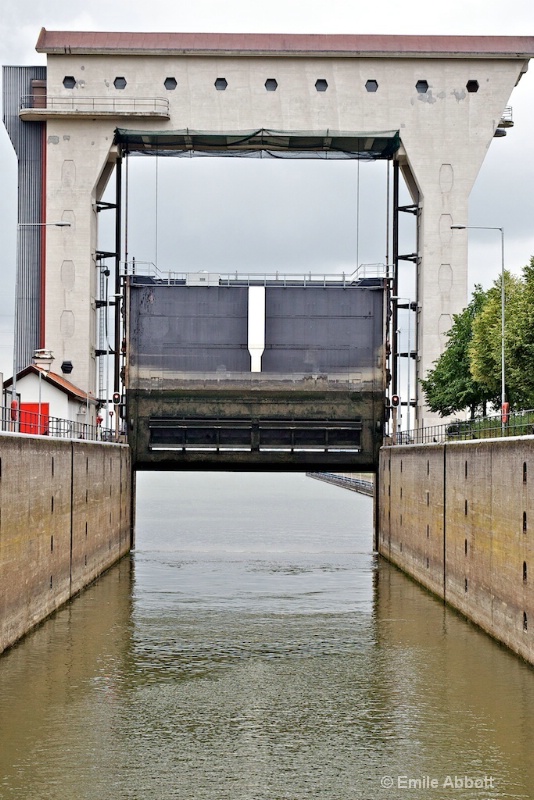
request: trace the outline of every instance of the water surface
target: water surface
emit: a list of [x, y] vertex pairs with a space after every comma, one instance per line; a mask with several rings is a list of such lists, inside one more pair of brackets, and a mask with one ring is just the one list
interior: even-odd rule
[[304, 798], [347, 800], [534, 798], [534, 670], [506, 650], [372, 553], [372, 500], [298, 474], [216, 474], [139, 474], [138, 481], [137, 539], [135, 553], [0, 659], [0, 797], [30, 800], [168, 800], [300, 800]]

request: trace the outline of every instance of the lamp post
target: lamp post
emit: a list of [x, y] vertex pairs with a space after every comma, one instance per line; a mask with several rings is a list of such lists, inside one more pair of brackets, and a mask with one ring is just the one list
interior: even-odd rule
[[474, 229], [499, 231], [501, 236], [501, 417], [503, 428], [505, 426], [503, 413], [505, 401], [505, 320], [505, 259], [504, 236], [504, 228], [496, 226], [456, 225], [452, 225], [451, 230], [469, 230]]
[[14, 318], [13, 362], [12, 391], [11, 390], [12, 400], [12, 414], [17, 415], [17, 399], [16, 384], [18, 360], [17, 334], [18, 330], [18, 309], [19, 279], [19, 262], [18, 262], [20, 247], [20, 233], [22, 229], [29, 227], [70, 227], [72, 223], [65, 221], [57, 222], [39, 222], [17, 223], [17, 264], [15, 280], [15, 295]]

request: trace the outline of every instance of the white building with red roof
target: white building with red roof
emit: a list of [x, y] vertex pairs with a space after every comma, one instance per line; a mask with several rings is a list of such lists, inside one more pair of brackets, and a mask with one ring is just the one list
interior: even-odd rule
[[12, 377], [4, 382], [4, 408], [16, 411], [17, 419], [8, 422], [17, 422], [16, 430], [22, 433], [46, 435], [51, 432], [72, 431], [73, 435], [79, 435], [85, 426], [96, 426], [98, 417], [97, 401], [91, 393], [87, 393], [61, 375], [47, 370], [33, 363], [17, 374], [16, 383], [16, 410], [11, 405], [14, 400], [12, 389]]

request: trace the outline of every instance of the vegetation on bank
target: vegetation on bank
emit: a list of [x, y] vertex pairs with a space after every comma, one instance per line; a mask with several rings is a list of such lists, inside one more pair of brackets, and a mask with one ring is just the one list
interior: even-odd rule
[[[488, 405], [498, 409], [501, 403], [502, 330], [501, 303], [501, 275], [489, 290], [485, 291], [476, 285], [471, 301], [463, 311], [453, 317], [454, 323], [447, 335], [448, 339], [446, 348], [427, 375], [421, 382], [427, 406], [434, 412], [444, 417], [469, 408], [472, 419], [479, 413], [485, 415]], [[506, 398], [512, 410], [534, 409], [534, 256], [523, 269], [521, 277], [504, 271], [505, 306], [505, 326], [504, 341]]]

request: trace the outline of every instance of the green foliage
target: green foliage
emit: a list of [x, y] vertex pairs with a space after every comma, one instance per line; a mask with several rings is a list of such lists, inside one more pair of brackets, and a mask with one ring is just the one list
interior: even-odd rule
[[505, 329], [505, 353], [507, 396], [512, 407], [523, 409], [534, 408], [534, 258], [531, 258], [530, 263], [523, 268], [522, 280], [510, 303], [507, 299], [505, 318], [506, 322]]
[[[471, 374], [476, 381], [494, 395], [496, 399], [500, 397], [501, 389], [502, 335], [502, 311], [501, 278], [499, 277], [485, 294], [485, 299], [478, 313], [473, 321], [473, 331], [472, 340], [469, 347], [469, 355]], [[505, 294], [505, 317], [506, 323], [505, 330], [510, 328], [510, 318], [512, 305], [515, 301], [519, 287], [520, 279], [512, 276], [507, 271], [504, 278]], [[505, 350], [506, 348], [506, 333], [505, 335]]]
[[[480, 286], [476, 286], [471, 302], [462, 313], [454, 316], [454, 325], [448, 333], [447, 347], [425, 379], [421, 381], [427, 404], [431, 410], [445, 416], [470, 407], [472, 416], [478, 408], [490, 401], [495, 407], [500, 407], [502, 370], [502, 309], [501, 276], [485, 293]], [[505, 304], [505, 333], [504, 337], [506, 398], [512, 408], [517, 410], [534, 408], [534, 256], [523, 270], [521, 278], [504, 271]]]
[[473, 415], [478, 408], [494, 398], [494, 393], [475, 379], [471, 373], [469, 351], [473, 335], [473, 323], [482, 310], [486, 301], [486, 294], [477, 285], [470, 303], [460, 314], [454, 315], [454, 323], [447, 335], [448, 339], [447, 347], [428, 374], [426, 378], [421, 381], [426, 402], [431, 411], [446, 416], [469, 407]]

